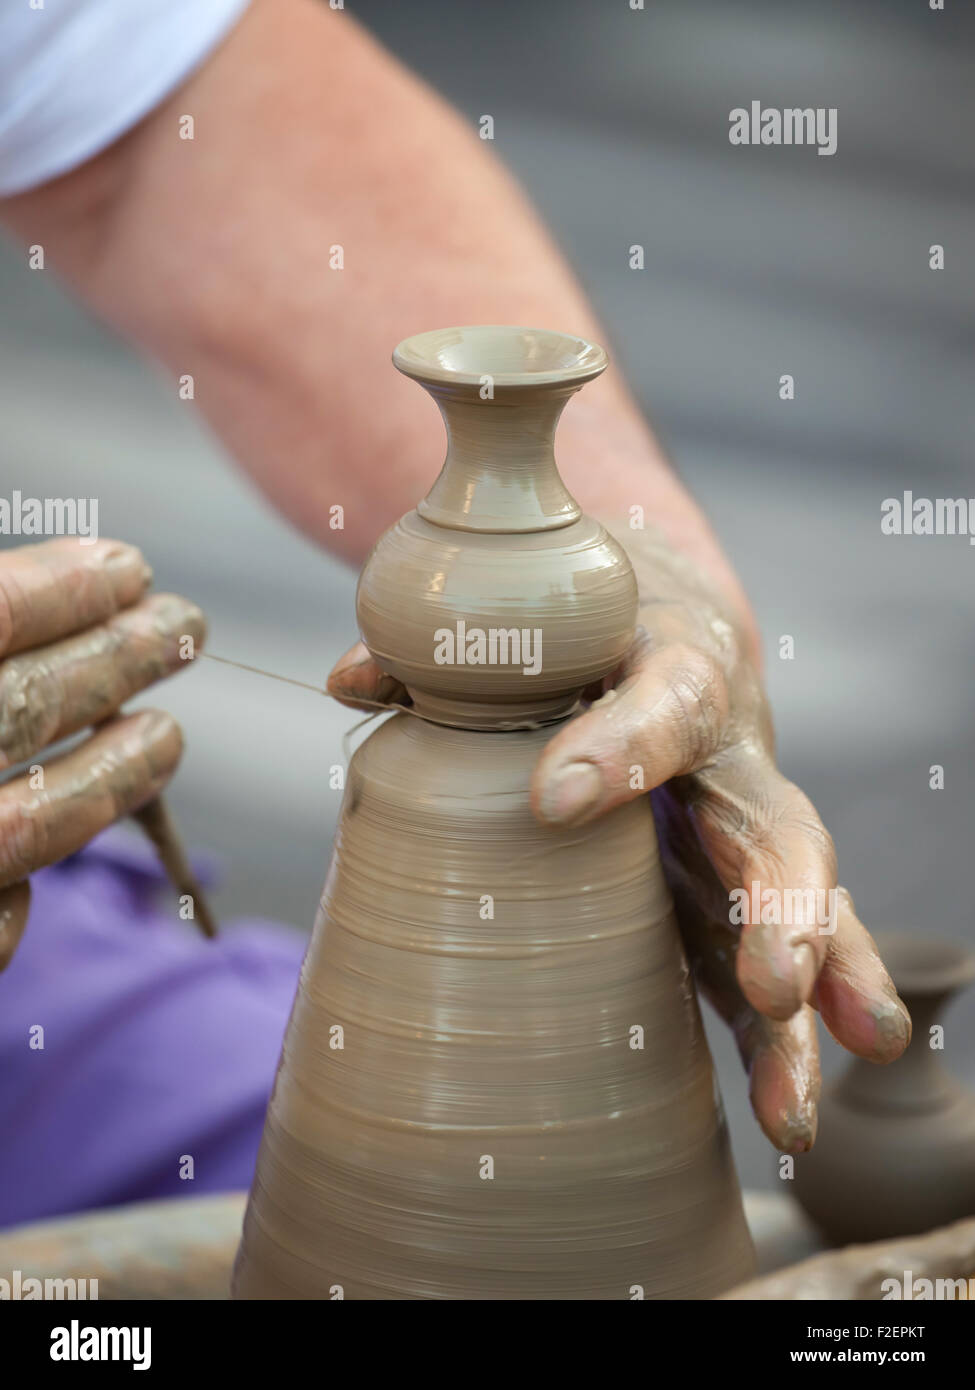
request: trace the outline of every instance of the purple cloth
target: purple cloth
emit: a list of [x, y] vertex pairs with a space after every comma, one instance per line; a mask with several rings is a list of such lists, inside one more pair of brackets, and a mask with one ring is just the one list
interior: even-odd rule
[[[167, 1196], [211, 1193], [249, 1186], [266, 1106], [306, 939], [296, 930], [257, 920], [228, 923], [217, 942], [207, 942], [178, 915], [151, 848], [114, 829], [79, 854], [32, 877], [32, 913], [14, 960], [0, 978], [0, 1227], [83, 1209]], [[30, 1048], [31, 1028], [44, 1026], [44, 1050]], [[194, 1178], [180, 1180], [182, 1155], [193, 1157]]]

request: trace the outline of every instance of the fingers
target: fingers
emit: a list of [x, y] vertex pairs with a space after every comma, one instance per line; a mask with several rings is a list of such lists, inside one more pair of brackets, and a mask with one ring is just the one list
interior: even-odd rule
[[727, 682], [719, 663], [706, 651], [675, 642], [653, 653], [647, 633], [641, 629], [624, 663], [623, 680], [549, 742], [536, 767], [532, 784], [532, 805], [538, 818], [549, 825], [569, 826], [582, 824], [616, 806], [702, 765], [717, 750], [727, 724], [729, 705]]
[[806, 1007], [784, 1022], [761, 1016], [746, 1000], [736, 974], [737, 933], [729, 921], [728, 898], [690, 825], [689, 815], [668, 786], [651, 798], [665, 863], [684, 944], [698, 987], [733, 1032], [748, 1078], [753, 1112], [770, 1142], [780, 1151], [795, 1154], [808, 1150], [815, 1139], [820, 1082], [818, 1040], [813, 1009]]
[[760, 1013], [778, 1021], [789, 1018], [806, 1002], [816, 1002], [836, 1039], [857, 1055], [889, 1062], [903, 1051], [910, 1037], [910, 1021], [868, 933], [856, 917], [849, 895], [837, 886], [834, 845], [808, 798], [778, 771], [767, 755], [741, 746], [677, 788], [701, 844], [732, 902], [732, 924], [742, 928], [737, 951], [737, 979], [748, 1002]]
[[0, 971], [4, 970], [12, 958], [26, 925], [30, 903], [30, 884], [24, 880], [0, 891]]
[[733, 1031], [749, 1082], [749, 1096], [753, 1113], [766, 1136], [778, 1151], [795, 1155], [809, 1150], [815, 1141], [821, 1083], [818, 1040], [814, 1009], [805, 1005], [788, 1020], [774, 1020], [760, 1014], [747, 1003], [733, 974], [733, 954], [724, 953], [705, 962], [698, 961], [695, 974], [709, 1001]]
[[748, 1003], [735, 976], [733, 944], [728, 926], [714, 922], [689, 930], [686, 905], [681, 915], [682, 929], [691, 951], [696, 979], [714, 1008], [733, 1031], [748, 1078], [751, 1108], [768, 1140], [781, 1152], [795, 1154], [808, 1151], [814, 1143], [821, 1085], [818, 1041], [814, 1009], [805, 1005], [786, 1021], [764, 1017]]
[[23, 547], [0, 554], [0, 656], [53, 641], [107, 619], [113, 614], [137, 601], [151, 583], [152, 573], [137, 548], [107, 539], [85, 547], [74, 539], [66, 538]]
[[76, 852], [99, 832], [144, 804], [161, 790], [177, 767], [182, 751], [182, 734], [174, 719], [159, 711], [149, 710], [111, 720], [76, 748], [45, 765], [41, 790], [31, 786], [36, 777], [26, 773], [0, 787], [0, 889], [16, 883], [37, 869]]
[[829, 941], [827, 955], [817, 986], [816, 1001], [826, 1026], [840, 1044], [858, 1056], [882, 1064], [895, 1060], [906, 1049], [911, 1037], [911, 1020], [880, 957], [872, 938], [855, 913], [853, 902], [846, 890], [838, 888], [839, 907], [837, 931]]
[[753, 1112], [767, 1138], [781, 1153], [798, 1154], [808, 1151], [815, 1141], [821, 1084], [815, 1014], [811, 1007], [803, 1006], [787, 1021], [778, 1021], [749, 1010], [740, 1016], [735, 1028], [739, 1051], [749, 1076], [749, 1093]]
[[762, 751], [740, 745], [724, 755], [705, 771], [676, 785], [701, 843], [729, 897], [730, 921], [740, 929], [736, 971], [743, 993], [754, 1008], [771, 1018], [785, 1020], [810, 999], [835, 926], [836, 861], [832, 842], [808, 798], [779, 772]]
[[407, 704], [411, 703], [405, 688], [399, 681], [385, 674], [372, 657], [363, 643], [359, 642], [340, 658], [329, 675], [326, 685], [327, 692], [348, 707], [367, 709], [377, 704]]
[[770, 1019], [758, 1013], [746, 1000], [735, 973], [735, 935], [726, 918], [720, 918], [723, 894], [716, 882], [712, 894], [707, 887], [715, 875], [696, 846], [677, 876], [675, 897], [682, 934], [698, 986], [733, 1032], [749, 1081], [749, 1094], [753, 1112], [768, 1140], [781, 1152], [798, 1154], [811, 1148], [815, 1138], [820, 1087], [819, 1050], [814, 1011], [806, 1005], [785, 1021]]
[[154, 595], [110, 618], [106, 623], [0, 663], [0, 769], [25, 761], [48, 745], [109, 717], [129, 698], [181, 666], [181, 639], [188, 634], [196, 645], [203, 642], [206, 626], [201, 609], [176, 595]]

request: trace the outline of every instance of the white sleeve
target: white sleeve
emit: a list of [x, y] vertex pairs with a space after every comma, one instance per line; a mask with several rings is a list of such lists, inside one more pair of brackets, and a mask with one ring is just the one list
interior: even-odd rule
[[101, 151], [141, 120], [191, 73], [234, 25], [250, 0], [0, 0], [0, 197], [20, 193], [67, 172]]

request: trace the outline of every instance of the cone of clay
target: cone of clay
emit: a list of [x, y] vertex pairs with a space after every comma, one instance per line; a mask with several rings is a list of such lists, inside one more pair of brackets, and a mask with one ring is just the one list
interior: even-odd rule
[[602, 348], [564, 334], [507, 326], [426, 332], [399, 345], [393, 362], [436, 398], [448, 432], [447, 461], [426, 499], [379, 540], [360, 578], [356, 610], [363, 639], [384, 669], [407, 685], [415, 712], [391, 717], [361, 745], [351, 762], [334, 852], [279, 1064], [235, 1271], [235, 1297], [278, 1299], [606, 1299], [710, 1297], [753, 1273], [752, 1251], [700, 1016], [661, 867], [649, 801], [642, 797], [579, 829], [556, 830], [539, 825], [528, 804], [532, 766], [588, 686], [614, 669], [633, 637], [637, 603], [634, 577], [624, 553], [597, 522], [583, 516], [558, 475], [552, 441], [568, 397], [607, 365]]

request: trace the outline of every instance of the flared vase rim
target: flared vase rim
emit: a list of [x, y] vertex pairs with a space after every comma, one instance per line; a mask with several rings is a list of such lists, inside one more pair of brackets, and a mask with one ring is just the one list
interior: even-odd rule
[[402, 340], [394, 350], [392, 360], [399, 371], [423, 384], [434, 386], [481, 387], [486, 379], [499, 388], [577, 387], [601, 374], [608, 367], [609, 358], [603, 346], [573, 333], [515, 325], [473, 325], [425, 331]]

